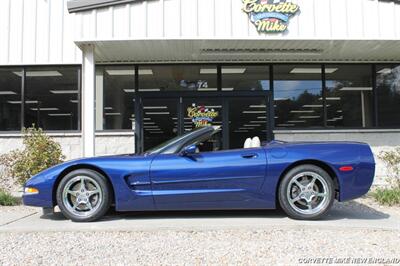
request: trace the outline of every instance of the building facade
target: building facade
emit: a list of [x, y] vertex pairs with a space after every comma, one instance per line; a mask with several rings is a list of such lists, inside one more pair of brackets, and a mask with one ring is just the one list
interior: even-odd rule
[[[400, 145], [400, 1], [360, 0], [146, 0], [1, 0], [0, 6], [0, 154], [21, 146], [21, 129], [34, 124], [43, 128], [60, 142], [68, 159], [96, 155], [141, 152], [185, 131], [207, 124], [223, 126], [222, 137], [216, 145], [221, 149], [241, 148], [247, 137], [257, 136], [264, 142], [275, 139], [292, 141], [315, 140], [337, 140], [362, 141], [370, 144], [375, 154]], [[376, 181], [380, 183], [385, 174], [382, 162], [376, 157], [378, 165]]]

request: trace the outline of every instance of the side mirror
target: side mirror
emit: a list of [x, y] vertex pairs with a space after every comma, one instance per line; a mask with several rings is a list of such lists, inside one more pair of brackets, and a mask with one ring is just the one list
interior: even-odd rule
[[189, 156], [195, 154], [197, 150], [197, 146], [195, 145], [191, 145], [187, 146], [182, 150], [181, 155], [184, 156]]

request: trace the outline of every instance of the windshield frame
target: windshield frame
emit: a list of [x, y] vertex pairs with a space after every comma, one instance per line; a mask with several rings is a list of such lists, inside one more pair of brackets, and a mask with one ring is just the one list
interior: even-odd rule
[[189, 144], [194, 143], [206, 136], [211, 136], [220, 130], [220, 127], [212, 126], [207, 126], [205, 127], [198, 128], [179, 136], [178, 136], [162, 143], [148, 150], [144, 153], [145, 155], [160, 154], [174, 154], [180, 152], [180, 150]]

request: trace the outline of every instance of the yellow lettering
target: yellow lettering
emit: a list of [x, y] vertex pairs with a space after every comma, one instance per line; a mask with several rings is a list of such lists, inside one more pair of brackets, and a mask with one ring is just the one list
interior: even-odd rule
[[283, 13], [292, 14], [296, 13], [299, 9], [299, 5], [290, 2], [271, 4], [263, 4], [257, 3], [257, 0], [242, 0], [243, 4], [243, 11], [248, 12], [246, 13], [255, 12], [278, 12]]
[[[252, 15], [256, 13], [261, 13], [274, 12], [283, 14], [289, 17], [295, 14], [300, 10], [299, 5], [295, 4], [291, 2], [283, 2], [271, 4], [263, 4], [259, 3], [259, 0], [242, 0], [243, 6], [243, 11]], [[286, 21], [282, 21], [278, 19], [273, 19], [266, 16], [260, 15], [259, 20], [253, 22], [259, 32], [282, 32], [287, 29], [287, 25]]]
[[283, 24], [278, 21], [271, 21], [265, 20], [263, 21], [256, 21], [257, 30], [260, 32], [281, 32], [286, 30], [287, 29], [287, 25]]

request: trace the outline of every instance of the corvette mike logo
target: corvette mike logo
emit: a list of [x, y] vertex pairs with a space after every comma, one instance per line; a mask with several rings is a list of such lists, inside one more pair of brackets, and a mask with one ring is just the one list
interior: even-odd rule
[[242, 0], [243, 4], [243, 11], [247, 13], [251, 21], [256, 27], [258, 32], [263, 33], [278, 33], [283, 32], [287, 30], [290, 18], [300, 11], [299, 5], [290, 2], [286, 2], [286, 0], [281, 0], [277, 2], [276, 0]]
[[187, 108], [187, 113], [188, 117], [192, 119], [193, 124], [194, 123], [195, 127], [201, 127], [211, 125], [212, 121], [219, 115], [219, 113], [213, 109], [209, 109], [204, 106], [205, 105], [197, 106], [194, 102], [191, 107]]

